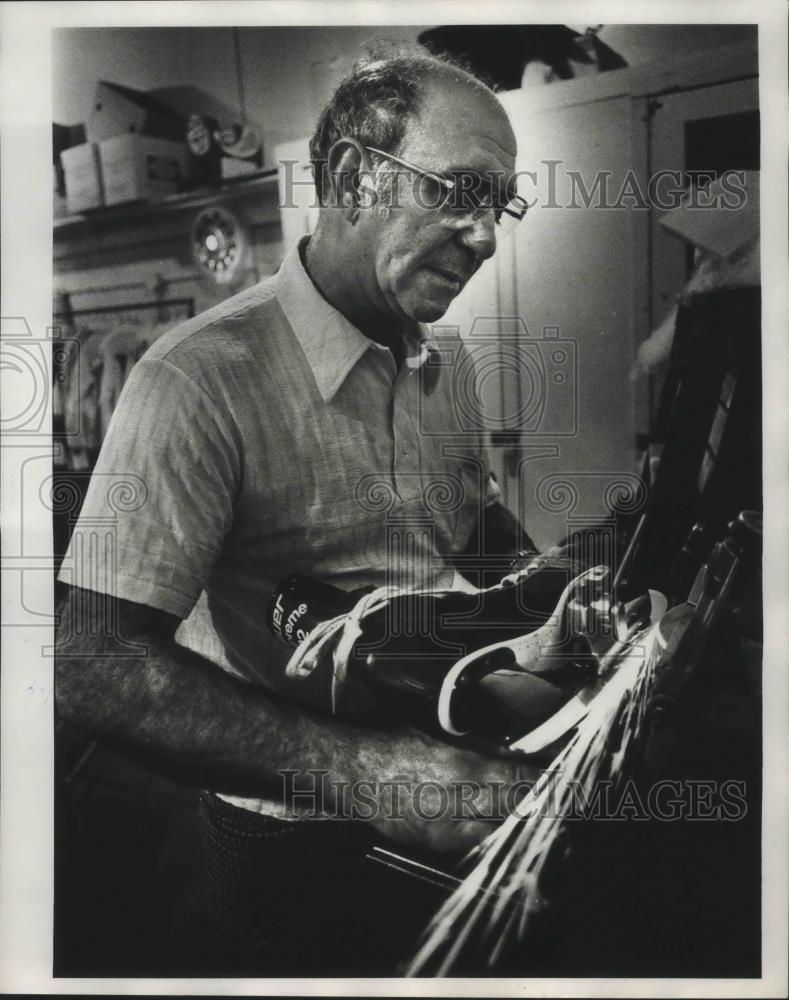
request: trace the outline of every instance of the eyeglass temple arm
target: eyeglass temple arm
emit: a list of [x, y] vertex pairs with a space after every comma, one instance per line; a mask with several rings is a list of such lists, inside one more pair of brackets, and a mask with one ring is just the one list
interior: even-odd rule
[[[393, 161], [411, 170], [415, 170], [421, 174], [430, 176], [449, 190], [456, 188], [456, 182], [419, 167], [395, 155], [371, 146], [365, 146], [366, 149]], [[508, 207], [502, 208], [505, 213], [519, 220], [523, 219], [528, 209], [528, 203], [522, 198], [517, 195], [511, 200], [519, 202], [519, 210], [514, 210]]]
[[454, 181], [417, 166], [392, 154], [386, 152], [371, 146], [365, 146], [366, 149], [393, 161], [410, 170], [415, 170], [419, 173], [430, 177], [434, 179], [449, 190], [453, 189], [456, 185]]

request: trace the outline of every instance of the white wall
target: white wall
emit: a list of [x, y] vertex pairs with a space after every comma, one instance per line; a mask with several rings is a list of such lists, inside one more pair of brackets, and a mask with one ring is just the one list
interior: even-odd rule
[[623, 56], [630, 66], [647, 64], [663, 55], [675, 60], [707, 50], [745, 43], [756, 39], [756, 27], [752, 25], [712, 24], [687, 24], [683, 25], [656, 24], [652, 25], [605, 25], [599, 32], [600, 39]]
[[[298, 138], [311, 133], [321, 107], [330, 94], [331, 84], [337, 81], [375, 38], [382, 37], [414, 42], [422, 27], [379, 28], [372, 26], [359, 27], [285, 28], [247, 28], [242, 31], [242, 60], [245, 73], [248, 106], [259, 108], [264, 127], [274, 142]], [[326, 85], [322, 88], [318, 82], [322, 77]]]
[[[149, 28], [54, 29], [52, 41], [53, 99], [53, 120], [61, 124], [70, 125], [85, 121], [92, 105], [97, 80], [102, 78], [127, 86], [143, 89], [192, 82], [193, 59], [190, 49], [191, 34], [190, 30]], [[212, 30], [211, 34], [219, 39], [219, 32]], [[214, 42], [214, 50], [218, 53], [220, 46]]]

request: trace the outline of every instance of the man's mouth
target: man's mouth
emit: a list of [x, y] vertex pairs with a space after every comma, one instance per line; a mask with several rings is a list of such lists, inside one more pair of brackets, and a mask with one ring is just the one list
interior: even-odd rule
[[464, 286], [467, 280], [467, 276], [447, 268], [437, 267], [433, 265], [425, 265], [425, 269], [434, 277], [450, 288], [457, 292]]

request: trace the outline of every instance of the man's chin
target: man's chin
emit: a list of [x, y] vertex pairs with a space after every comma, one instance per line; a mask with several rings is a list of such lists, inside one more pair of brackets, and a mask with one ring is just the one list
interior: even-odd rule
[[446, 312], [449, 307], [450, 303], [448, 302], [443, 304], [433, 303], [422, 305], [411, 312], [411, 318], [418, 322], [429, 323], [439, 320]]
[[405, 303], [407, 315], [415, 321], [429, 323], [440, 319], [446, 312], [456, 296], [452, 295], [437, 297], [427, 297], [421, 296]]

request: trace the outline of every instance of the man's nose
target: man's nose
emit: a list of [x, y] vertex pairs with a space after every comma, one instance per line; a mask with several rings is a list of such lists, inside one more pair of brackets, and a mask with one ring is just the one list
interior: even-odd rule
[[471, 224], [463, 228], [460, 233], [461, 241], [472, 250], [481, 261], [488, 259], [496, 252], [496, 225], [493, 209], [486, 212]]

